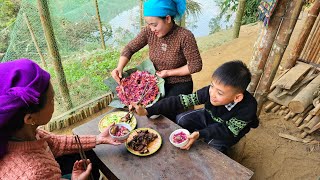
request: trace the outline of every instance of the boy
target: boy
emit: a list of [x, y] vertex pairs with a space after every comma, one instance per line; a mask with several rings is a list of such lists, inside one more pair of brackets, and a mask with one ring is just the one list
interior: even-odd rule
[[197, 139], [203, 138], [205, 142], [212, 146], [218, 150], [223, 152], [233, 145], [237, 143], [245, 134], [249, 132], [250, 128], [255, 128], [260, 124], [256, 115], [257, 103], [255, 99], [246, 89], [251, 80], [251, 73], [243, 62], [239, 61], [230, 61], [220, 66], [213, 74], [211, 84], [199, 90], [192, 94], [186, 95], [182, 95], [166, 98], [145, 109], [141, 106], [133, 105], [137, 114], [141, 116], [145, 115], [149, 116], [157, 114], [169, 115], [170, 113], [196, 105], [204, 104], [204, 108], [190, 111], [179, 114], [176, 118], [176, 123], [182, 127], [189, 130], [192, 134], [188, 137], [189, 141], [187, 145], [181, 148], [188, 150]]

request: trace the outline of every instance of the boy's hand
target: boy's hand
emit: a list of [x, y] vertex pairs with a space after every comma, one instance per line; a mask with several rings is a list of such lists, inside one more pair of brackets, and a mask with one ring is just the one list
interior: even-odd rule
[[179, 149], [189, 150], [193, 144], [199, 137], [199, 132], [197, 131], [193, 132], [192, 134], [188, 136], [189, 142], [184, 146]]
[[131, 110], [135, 110], [136, 114], [140, 116], [144, 116], [148, 115], [148, 113], [146, 109], [141, 105], [139, 105], [136, 103], [131, 103], [131, 105], [129, 107], [130, 112]]

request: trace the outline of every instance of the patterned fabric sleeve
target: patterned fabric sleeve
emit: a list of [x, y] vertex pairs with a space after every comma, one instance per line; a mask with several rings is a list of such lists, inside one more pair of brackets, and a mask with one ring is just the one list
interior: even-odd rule
[[248, 125], [248, 122], [241, 120], [238, 119], [234, 117], [232, 118], [228, 121], [226, 123], [228, 127], [228, 129], [235, 135], [233, 136], [237, 136], [242, 129], [247, 125]]
[[160, 114], [170, 114], [171, 112], [175, 112], [196, 105], [204, 104], [208, 99], [209, 95], [209, 86], [208, 86], [199, 90], [192, 94], [186, 95], [172, 96], [161, 100], [156, 103], [150, 107], [146, 108], [149, 117], [150, 116]]
[[183, 53], [187, 61], [188, 67], [191, 75], [192, 74], [198, 72], [202, 69], [202, 61], [197, 44], [194, 36], [189, 30], [189, 35], [185, 37], [182, 47], [183, 51]]
[[[78, 152], [78, 147], [74, 138], [74, 136], [70, 135], [69, 136], [63, 135], [56, 135], [43, 130], [39, 129], [37, 133], [41, 138], [48, 138], [47, 142], [54, 156], [57, 157], [65, 154], [69, 154]], [[84, 150], [89, 150], [95, 147], [96, 145], [96, 136], [92, 135], [89, 135], [85, 136], [79, 136], [80, 138], [81, 143]]]
[[124, 56], [130, 59], [133, 54], [141, 49], [148, 44], [147, 31], [147, 27], [143, 29], [133, 40], [128, 43], [122, 51], [121, 54], [121, 56]]

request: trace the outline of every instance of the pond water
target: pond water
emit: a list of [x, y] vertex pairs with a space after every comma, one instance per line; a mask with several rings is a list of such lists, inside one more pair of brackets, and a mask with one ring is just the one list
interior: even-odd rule
[[[196, 17], [189, 15], [186, 20], [186, 25], [189, 30], [191, 30], [196, 37], [207, 36], [211, 30], [209, 24], [210, 20], [218, 16], [220, 11], [216, 3], [212, 0], [194, 0], [200, 4], [201, 8], [201, 13]], [[123, 12], [118, 15], [109, 22], [113, 30], [120, 28], [124, 29], [129, 31], [135, 35], [139, 32], [139, 6], [136, 6], [131, 9]], [[236, 15], [233, 15], [228, 22], [223, 21], [219, 22], [220, 28], [225, 29], [233, 24]]]

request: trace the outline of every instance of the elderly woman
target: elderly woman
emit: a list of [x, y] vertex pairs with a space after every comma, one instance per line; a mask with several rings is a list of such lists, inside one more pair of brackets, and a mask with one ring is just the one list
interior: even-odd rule
[[[0, 175], [1, 179], [60, 179], [62, 175], [60, 167], [55, 158], [64, 155], [78, 152], [78, 148], [73, 136], [60, 136], [52, 134], [38, 128], [38, 126], [47, 124], [51, 119], [54, 109], [54, 93], [53, 88], [50, 82], [50, 75], [31, 60], [23, 59], [8, 62], [0, 63], [0, 159]], [[116, 145], [121, 144], [112, 140], [108, 132], [108, 128], [97, 136], [91, 135], [79, 137], [85, 150], [89, 150], [100, 144], [111, 144]], [[72, 179], [87, 179], [92, 168], [90, 160], [86, 160], [89, 164], [87, 169], [82, 169], [84, 161], [76, 161], [73, 166]]]
[[133, 54], [145, 46], [149, 44], [149, 56], [157, 71], [157, 75], [165, 79], [165, 91], [166, 97], [179, 95], [180, 94], [190, 94], [193, 90], [193, 84], [191, 74], [200, 71], [202, 68], [202, 62], [198, 48], [194, 36], [190, 31], [175, 24], [174, 18], [180, 19], [186, 10], [186, 0], [149, 0], [144, 3], [144, 16], [147, 26], [127, 45], [125, 47], [121, 53], [117, 68], [112, 71], [112, 77], [119, 83], [124, 68]]

